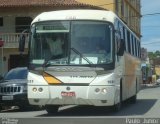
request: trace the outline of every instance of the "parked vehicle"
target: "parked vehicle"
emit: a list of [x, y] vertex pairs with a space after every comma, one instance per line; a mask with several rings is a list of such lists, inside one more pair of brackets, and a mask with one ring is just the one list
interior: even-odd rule
[[0, 77], [0, 81], [3, 80], [3, 76], [1, 74]]
[[18, 106], [19, 108], [24, 110], [29, 108], [30, 107], [27, 96], [27, 79], [28, 69], [25, 67], [19, 67], [17, 68], [11, 69], [4, 77], [1, 81], [0, 86], [0, 106]]
[[158, 86], [159, 83], [160, 85], [160, 78], [158, 78], [156, 82]]
[[[3, 76], [1, 74], [0, 77], [0, 83], [3, 79]], [[3, 108], [2, 105], [0, 105], [0, 112]]]

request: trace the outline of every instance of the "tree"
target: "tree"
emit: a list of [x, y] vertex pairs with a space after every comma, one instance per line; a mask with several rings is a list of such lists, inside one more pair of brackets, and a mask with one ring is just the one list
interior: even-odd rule
[[160, 57], [160, 51], [158, 49], [155, 53], [156, 58], [157, 57]]
[[156, 54], [153, 52], [148, 52], [148, 55], [149, 59], [155, 59], [156, 58]]

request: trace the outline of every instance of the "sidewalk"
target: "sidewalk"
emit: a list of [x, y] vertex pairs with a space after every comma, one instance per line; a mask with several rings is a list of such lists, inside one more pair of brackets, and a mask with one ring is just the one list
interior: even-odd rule
[[147, 88], [151, 88], [160, 87], [160, 83], [152, 83], [150, 84], [141, 84], [141, 89]]

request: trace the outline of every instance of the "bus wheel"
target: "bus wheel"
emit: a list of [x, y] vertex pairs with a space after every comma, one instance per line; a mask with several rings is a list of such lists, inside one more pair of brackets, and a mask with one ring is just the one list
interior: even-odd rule
[[1, 112], [3, 108], [1, 104], [0, 107], [0, 112]]
[[135, 95], [130, 98], [129, 100], [131, 104], [135, 104], [137, 100], [137, 79], [136, 82], [136, 91]]
[[50, 114], [56, 114], [58, 111], [59, 106], [55, 105], [46, 105], [45, 108], [49, 115]]
[[117, 112], [120, 111], [122, 104], [122, 102], [121, 97], [119, 103], [115, 104], [113, 107], [113, 111]]
[[120, 83], [120, 91], [119, 98], [119, 102], [113, 106], [113, 111], [117, 112], [120, 111], [120, 110], [122, 106], [122, 83]]

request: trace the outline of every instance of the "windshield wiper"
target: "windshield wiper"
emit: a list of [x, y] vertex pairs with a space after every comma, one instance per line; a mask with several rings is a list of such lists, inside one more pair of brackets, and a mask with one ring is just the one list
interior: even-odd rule
[[47, 67], [51, 65], [49, 62], [51, 59], [49, 59], [45, 61], [42, 66], [45, 67]]
[[43, 67], [47, 67], [51, 65], [51, 64], [48, 62], [52, 60], [53, 56], [52, 55], [49, 59], [44, 62]]
[[76, 49], [72, 47], [73, 48], [69, 48], [72, 50], [77, 54], [81, 57], [79, 58], [83, 58], [85, 60], [91, 65], [93, 64], [89, 59], [82, 55], [84, 54], [81, 53]]
[[[69, 48], [72, 50], [77, 54], [81, 57], [79, 58], [82, 58], [88, 62], [88, 64], [92, 65], [93, 64], [89, 59], [84, 56], [83, 55], [83, 54], [78, 51], [78, 50], [74, 48]], [[53, 56], [52, 55], [49, 59], [44, 62], [43, 67], [47, 67], [52, 65], [51, 64], [49, 61], [53, 60]]]

